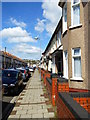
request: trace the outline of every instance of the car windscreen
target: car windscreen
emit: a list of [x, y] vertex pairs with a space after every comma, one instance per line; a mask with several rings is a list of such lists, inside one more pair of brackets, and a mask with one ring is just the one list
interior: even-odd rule
[[17, 72], [13, 71], [2, 71], [2, 77], [3, 77], [16, 78], [17, 76]]

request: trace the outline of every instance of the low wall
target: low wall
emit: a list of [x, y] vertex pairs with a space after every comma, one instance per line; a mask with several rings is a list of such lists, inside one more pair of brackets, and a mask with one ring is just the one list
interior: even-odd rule
[[80, 93], [82, 92], [78, 92], [74, 93], [68, 93], [73, 97], [73, 101], [74, 99], [77, 103], [81, 104], [79, 105], [82, 106], [85, 110], [86, 108], [86, 112], [87, 110], [90, 114], [90, 92], [86, 92]]
[[90, 92], [90, 90], [82, 89], [73, 88], [69, 88], [69, 92]]
[[70, 93], [62, 92], [58, 94], [57, 105], [57, 112], [58, 118], [63, 119], [68, 119], [66, 118], [71, 119], [75, 119], [73, 120], [80, 119], [88, 119], [90, 114], [82, 107], [79, 105], [81, 104], [78, 104], [74, 99], [73, 101], [73, 97], [70, 95], [68, 94]]
[[45, 71], [44, 74], [44, 83], [46, 86], [46, 79], [47, 77], [50, 78], [50, 73], [47, 71]]
[[69, 92], [69, 86], [68, 79], [63, 78], [59, 78], [57, 81], [58, 87], [58, 92]]
[[48, 94], [51, 101], [52, 98], [52, 80], [50, 78], [46, 78], [46, 87], [48, 91]]

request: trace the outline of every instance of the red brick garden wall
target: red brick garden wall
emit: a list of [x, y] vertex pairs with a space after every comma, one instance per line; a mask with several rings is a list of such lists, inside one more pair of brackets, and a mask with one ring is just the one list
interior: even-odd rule
[[56, 95], [57, 93], [57, 78], [52, 78], [52, 104], [54, 107], [57, 99]]
[[46, 71], [44, 73], [44, 83], [46, 86], [46, 79], [47, 77], [50, 78], [50, 73]]
[[57, 114], [58, 118], [63, 119], [67, 119], [68, 117], [68, 120], [73, 120], [71, 119], [75, 120], [75, 118], [68, 108], [64, 103], [63, 101], [59, 96], [58, 94], [57, 105]]
[[82, 98], [73, 98], [76, 102], [77, 100], [77, 104], [78, 103], [85, 109], [90, 113], [90, 98], [82, 97], [84, 98], [80, 97]]
[[50, 85], [50, 84], [46, 79], [46, 86], [48, 93], [50, 100], [52, 99], [52, 85]]
[[58, 92], [69, 92], [69, 84], [67, 83], [58, 83]]

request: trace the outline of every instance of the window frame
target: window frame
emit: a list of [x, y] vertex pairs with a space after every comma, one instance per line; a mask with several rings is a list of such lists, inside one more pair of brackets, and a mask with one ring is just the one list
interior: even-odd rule
[[[63, 35], [64, 33], [67, 29], [67, 20], [65, 23], [65, 12], [64, 11], [66, 6], [67, 9], [67, 3], [66, 1], [63, 7], [62, 12], [63, 18], [62, 16], [63, 23], [62, 28], [63, 26], [62, 31], [63, 29]], [[66, 14], [67, 16], [67, 13]]]
[[[78, 24], [74, 24], [73, 19], [74, 14], [73, 13], [73, 8], [77, 6], [81, 7], [80, 6], [80, 0], [79, 1], [78, 3], [73, 4], [73, 1], [75, 0], [71, 0], [71, 26], [76, 26], [80, 25], [80, 23]], [[80, 11], [79, 10], [79, 12], [80, 12]], [[80, 16], [79, 15], [79, 17], [80, 17]]]
[[60, 37], [61, 33], [61, 29], [60, 29], [57, 34], [57, 49], [61, 44], [61, 35]]
[[[68, 79], [68, 51], [66, 49], [63, 53], [64, 66], [64, 77]], [[66, 59], [65, 54], [67, 51], [67, 74], [66, 71]]]
[[[72, 78], [78, 79], [82, 79], [82, 69], [81, 70], [81, 76], [80, 77], [76, 77], [74, 73], [74, 58], [79, 58], [80, 57], [81, 59], [81, 48], [73, 48], [72, 51]], [[78, 55], [74, 55], [74, 50], [76, 49], [80, 49], [80, 53]], [[82, 68], [82, 64], [81, 63], [81, 68]]]

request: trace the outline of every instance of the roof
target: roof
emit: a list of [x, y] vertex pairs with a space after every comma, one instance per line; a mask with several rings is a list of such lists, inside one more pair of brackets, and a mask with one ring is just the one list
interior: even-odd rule
[[1, 51], [3, 56], [4, 55], [5, 55], [9, 57], [17, 60], [22, 62], [26, 62], [20, 58], [9, 53], [4, 51]]
[[61, 26], [62, 22], [62, 16], [53, 34], [45, 50], [42, 54], [44, 55], [48, 49], [55, 35]]
[[50, 55], [57, 54], [55, 53], [59, 52], [63, 50], [58, 49], [63, 46], [61, 45]]

